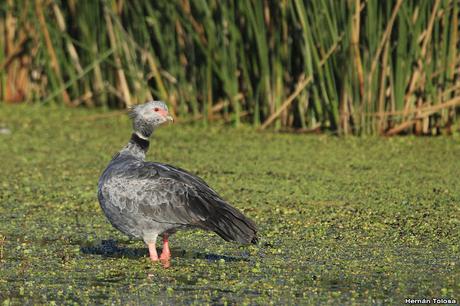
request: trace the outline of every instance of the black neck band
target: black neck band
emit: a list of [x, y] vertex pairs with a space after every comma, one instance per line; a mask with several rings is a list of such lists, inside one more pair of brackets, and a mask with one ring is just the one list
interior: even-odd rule
[[135, 133], [133, 133], [131, 137], [131, 142], [138, 145], [142, 150], [147, 151], [149, 147], [149, 141], [145, 139], [141, 138]]

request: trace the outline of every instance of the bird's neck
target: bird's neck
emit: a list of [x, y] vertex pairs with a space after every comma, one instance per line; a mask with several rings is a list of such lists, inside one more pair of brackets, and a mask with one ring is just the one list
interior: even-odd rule
[[131, 136], [130, 140], [124, 150], [130, 151], [129, 152], [129, 153], [138, 158], [143, 160], [145, 159], [145, 155], [148, 150], [149, 146], [149, 140], [141, 137], [135, 133], [134, 132]]

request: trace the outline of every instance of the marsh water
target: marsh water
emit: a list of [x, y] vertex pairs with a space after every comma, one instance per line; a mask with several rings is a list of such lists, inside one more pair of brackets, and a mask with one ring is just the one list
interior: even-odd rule
[[260, 227], [260, 243], [254, 247], [225, 242], [214, 234], [201, 231], [180, 232], [171, 237], [172, 257], [168, 268], [150, 262], [143, 242], [130, 240], [111, 227], [99, 207], [96, 196], [97, 179], [113, 154], [127, 142], [130, 134], [129, 120], [124, 116], [103, 112], [18, 106], [0, 108], [0, 127], [12, 132], [0, 134], [1, 181], [0, 189], [0, 299], [4, 305], [35, 304], [121, 304], [125, 305], [216, 304], [402, 304], [406, 298], [448, 298], [460, 300], [460, 158], [459, 136], [431, 138], [398, 137], [394, 138], [341, 138], [325, 135], [293, 135], [255, 132], [245, 127], [237, 129], [222, 125], [207, 126], [175, 124], [158, 130], [152, 140], [148, 159], [174, 164], [201, 176], [226, 199], [253, 219]]

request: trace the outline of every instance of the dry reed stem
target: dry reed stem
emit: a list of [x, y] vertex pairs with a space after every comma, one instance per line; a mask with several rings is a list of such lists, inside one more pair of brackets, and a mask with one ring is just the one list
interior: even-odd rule
[[260, 126], [259, 130], [263, 130], [267, 127], [285, 110], [301, 92], [312, 80], [312, 76], [309, 76], [308, 78], [304, 80], [300, 80], [296, 87], [296, 89], [282, 104], [279, 109], [277, 109], [275, 113], [274, 113]]
[[[212, 106], [211, 111], [212, 111], [213, 115], [211, 119], [209, 120], [214, 121], [216, 120], [220, 117], [213, 114], [221, 111], [225, 106], [228, 106], [228, 101], [222, 101], [218, 103]], [[184, 123], [188, 122], [192, 122], [203, 119], [204, 117], [204, 115], [202, 114], [198, 114], [191, 118], [184, 120], [180, 120], [179, 118], [178, 122]], [[240, 115], [240, 117], [247, 115], [246, 111], [244, 115]], [[176, 121], [176, 118], [173, 119]]]
[[372, 84], [373, 75], [377, 67], [379, 61], [380, 55], [382, 51], [390, 37], [396, 17], [403, 2], [403, 0], [398, 0], [398, 1], [393, 9], [391, 16], [384, 33], [378, 47], [376, 52], [372, 61], [371, 68], [368, 78], [368, 85], [367, 100], [370, 105], [372, 98], [372, 88], [371, 84]]
[[114, 51], [114, 57], [116, 68], [118, 84], [120, 87], [121, 92], [126, 106], [129, 107], [132, 105], [132, 102], [128, 84], [124, 73], [122, 67], [122, 63], [120, 58], [118, 54], [118, 48], [111, 18], [106, 7], [104, 13], [107, 26], [108, 35], [109, 37], [110, 43]]
[[[432, 105], [426, 105], [419, 108], [410, 110], [407, 114], [407, 115], [411, 115], [420, 112], [425, 112], [435, 110], [443, 109], [449, 107], [456, 106], [458, 103], [457, 99], [460, 99], [460, 96], [459, 96], [440, 104]], [[388, 111], [390, 112], [379, 113], [381, 112], [372, 113], [368, 113], [365, 115], [370, 116], [376, 116], [374, 117], [383, 116], [401, 116], [406, 115], [405, 111]]]
[[358, 77], [360, 93], [361, 97], [364, 96], [364, 76], [361, 58], [359, 47], [360, 25], [360, 0], [355, 0], [355, 14], [353, 15], [353, 19], [351, 36], [351, 40], [352, 40], [351, 44], [353, 51], [356, 69]]
[[396, 18], [401, 5], [402, 5], [403, 1], [404, 0], [398, 0], [398, 1], [393, 9], [392, 14], [386, 28], [379, 45], [371, 65], [370, 77], [372, 78], [373, 73], [374, 73], [378, 63], [378, 60], [383, 49], [385, 45], [385, 44], [389, 38], [393, 28], [394, 22]]
[[24, 52], [24, 46], [30, 39], [30, 38], [26, 36], [22, 36], [17, 43], [13, 46], [11, 50], [9, 50], [7, 57], [0, 65], [0, 70], [2, 70], [8, 67], [14, 59], [18, 57], [20, 54]]
[[323, 59], [319, 62], [319, 66], [322, 67], [327, 61], [330, 57], [336, 50], [343, 37], [343, 34], [341, 34], [331, 47], [326, 53]]
[[[79, 57], [75, 47], [70, 40], [66, 40], [66, 46], [73, 63], [78, 73], [82, 73], [83, 69], [80, 63]], [[64, 17], [59, 7], [56, 3], [53, 2], [52, 5], [54, 13], [56, 17], [57, 24], [61, 32], [64, 34], [67, 32], [67, 28], [65, 22]]]
[[[386, 45], [385, 43], [385, 48], [383, 52], [382, 67], [380, 79], [380, 89], [378, 101], [378, 105], [379, 113], [384, 113], [385, 105], [385, 101], [386, 81], [386, 77], [388, 68], [387, 61], [388, 59], [389, 41], [388, 39]], [[384, 129], [385, 116], [379, 116], [378, 119], [378, 129], [380, 133], [382, 133]]]
[[[347, 92], [344, 85], [343, 85], [342, 90], [340, 97], [340, 106], [339, 104], [340, 110], [340, 116], [339, 129], [340, 127], [339, 133], [345, 135], [346, 135], [350, 132], [349, 121], [350, 113], [348, 105], [348, 101], [349, 97]], [[345, 78], [347, 77], [346, 75]]]
[[[83, 69], [81, 65], [77, 50], [71, 40], [66, 39], [65, 44], [73, 65], [79, 74], [83, 73]], [[67, 31], [67, 29], [64, 17], [58, 5], [53, 2], [52, 5], [53, 9], [56, 19], [57, 24], [61, 32], [65, 35]], [[84, 101], [86, 105], [90, 106], [94, 106], [94, 102], [92, 100], [92, 93], [90, 89], [89, 90], [85, 83], [85, 89], [86, 93], [83, 95], [90, 98], [83, 99], [83, 100], [79, 98], [72, 100], [73, 104], [77, 105]]]
[[[292, 95], [285, 100], [279, 109], [268, 118], [259, 128], [259, 130], [263, 130], [264, 129], [272, 123], [272, 121], [276, 119], [284, 110], [284, 109], [288, 107], [295, 97], [299, 95], [302, 90], [300, 90], [290, 102], [290, 98], [294, 95]], [[339, 45], [339, 43], [342, 38], [342, 36], [340, 36], [337, 41], [333, 44], [326, 54], [324, 58], [320, 61], [320, 63], [319, 67], [321, 67], [326, 63], [328, 58], [332, 55]], [[306, 82], [302, 89], [313, 79], [310, 75], [304, 82]], [[300, 80], [297, 86], [302, 85]], [[294, 93], [296, 93], [298, 89], [298, 86], [296, 90]], [[286, 106], [284, 104], [289, 101]], [[268, 121], [271, 120], [270, 122]]]
[[[160, 93], [160, 98], [163, 100], [167, 100], [169, 96], [167, 91], [165, 87], [160, 73], [158, 67], [157, 63], [155, 59], [151, 53], [145, 50], [143, 50], [143, 54], [147, 57], [147, 61], [155, 79], [157, 85]], [[175, 114], [176, 105], [173, 105], [173, 114]]]
[[[44, 14], [42, 8], [43, 4], [41, 0], [36, 0], [35, 4], [37, 16], [39, 21], [40, 27], [44, 36], [45, 42], [47, 47], [51, 62], [51, 66], [55, 72], [61, 87], [64, 87], [64, 82], [60, 68], [55, 50], [48, 30]], [[70, 100], [69, 94], [68, 94], [66, 89], [63, 89], [62, 94], [63, 99], [64, 103], [70, 106], [73, 106]]]
[[[140, 46], [124, 28], [120, 25], [120, 29], [124, 35], [124, 38], [126, 38], [136, 50], [140, 52], [142, 56], [146, 58], [149, 66], [151, 70], [151, 73], [155, 79], [160, 93], [160, 99], [164, 100], [168, 100], [170, 97], [162, 79], [160, 70], [158, 67], [157, 60], [151, 52]], [[174, 103], [172, 111], [173, 115], [175, 114], [176, 105]], [[148, 79], [152, 76], [148, 75], [147, 78]]]
[[76, 99], [74, 99], [73, 98], [72, 103], [77, 106], [83, 103], [85, 103], [85, 105], [88, 100], [92, 100], [94, 96], [93, 92], [91, 91], [86, 91], [84, 94]]
[[412, 119], [408, 121], [406, 121], [395, 127], [391, 129], [385, 133], [385, 136], [392, 136], [398, 134], [403, 131], [409, 128], [418, 121], [416, 119]]
[[440, 0], [436, 0], [430, 18], [427, 30], [425, 35], [420, 57], [417, 62], [418, 68], [414, 72], [412, 76], [408, 91], [407, 92], [404, 99], [405, 101], [405, 105], [404, 110], [408, 113], [411, 106], [410, 99], [408, 99], [412, 96], [421, 75], [422, 75], [423, 65], [421, 61], [425, 59], [428, 43], [431, 38], [434, 22], [436, 15], [438, 5], [439, 7]]
[[195, 31], [199, 34], [199, 38], [201, 42], [206, 47], [208, 43], [206, 38], [205, 31], [203, 25], [196, 21], [196, 20], [193, 16], [190, 5], [189, 0], [182, 0], [182, 6], [181, 6], [185, 14], [186, 15]]
[[390, 136], [395, 135], [410, 127], [419, 121], [424, 119], [432, 115], [440, 110], [460, 105], [460, 97], [456, 97], [446, 102], [439, 104], [422, 108], [418, 108], [412, 112], [417, 113], [415, 118], [408, 120], [393, 128], [386, 132], [385, 135]]

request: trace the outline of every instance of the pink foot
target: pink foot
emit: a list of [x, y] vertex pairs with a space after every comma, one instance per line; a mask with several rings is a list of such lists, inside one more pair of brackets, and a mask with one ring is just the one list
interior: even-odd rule
[[169, 252], [165, 252], [163, 251], [160, 256], [159, 259], [162, 260], [169, 260], [171, 258], [171, 254]]
[[148, 243], [149, 255], [151, 261], [157, 261], [159, 260], [158, 255], [156, 250], [156, 246], [155, 242], [151, 243]]
[[161, 260], [169, 260], [171, 257], [171, 253], [169, 247], [168, 234], [164, 234], [163, 237], [163, 249], [161, 254], [160, 257]]

